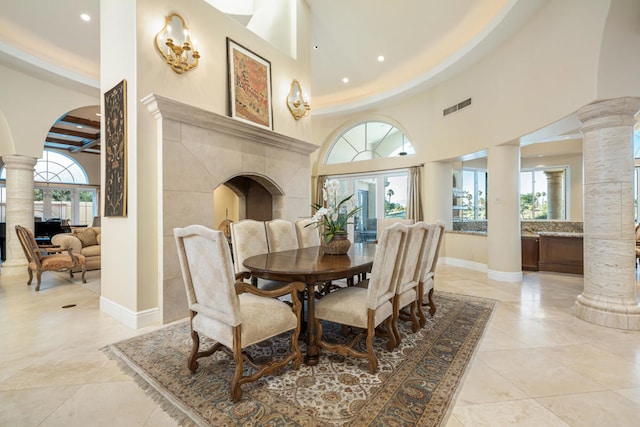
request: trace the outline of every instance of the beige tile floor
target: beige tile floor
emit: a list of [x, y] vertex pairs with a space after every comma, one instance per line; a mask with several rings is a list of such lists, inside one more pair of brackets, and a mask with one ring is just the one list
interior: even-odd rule
[[[512, 284], [488, 280], [483, 273], [443, 265], [438, 267], [436, 285], [438, 289], [495, 299], [500, 301], [456, 399], [447, 427], [523, 425], [546, 426], [640, 426], [640, 333], [608, 329], [583, 322], [572, 315], [574, 299], [582, 290], [582, 276], [527, 272], [522, 283]], [[147, 332], [153, 328], [133, 331], [100, 311], [98, 294], [62, 276], [46, 273], [40, 293], [25, 286], [24, 281], [0, 277], [0, 426], [175, 426], [175, 422], [99, 349], [106, 344]], [[98, 272], [90, 272], [89, 280], [94, 289], [99, 281]], [[61, 308], [69, 304], [76, 304], [71, 308]]]

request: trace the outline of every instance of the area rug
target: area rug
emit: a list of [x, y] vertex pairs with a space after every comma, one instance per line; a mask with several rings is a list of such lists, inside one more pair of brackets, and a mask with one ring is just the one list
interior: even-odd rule
[[[386, 351], [386, 339], [375, 337], [375, 351], [380, 362], [376, 375], [368, 372], [365, 359], [358, 359], [322, 352], [319, 363], [311, 367], [303, 364], [297, 371], [287, 368], [279, 375], [266, 376], [256, 382], [244, 384], [242, 399], [233, 405], [229, 393], [234, 364], [230, 357], [220, 351], [211, 357], [199, 360], [199, 369], [192, 375], [186, 366], [191, 347], [188, 321], [180, 321], [150, 333], [109, 345], [104, 350], [109, 356], [118, 360], [123, 370], [132, 376], [180, 425], [233, 426], [437, 426], [446, 421], [453, 398], [490, 318], [496, 302], [492, 300], [436, 291], [435, 298], [438, 309], [434, 318], [429, 318], [426, 327], [412, 334], [409, 322], [400, 322], [402, 341], [393, 352]], [[286, 334], [250, 349], [255, 358], [277, 356], [288, 351], [290, 337]], [[323, 331], [332, 340], [345, 339], [339, 327], [324, 326]]]

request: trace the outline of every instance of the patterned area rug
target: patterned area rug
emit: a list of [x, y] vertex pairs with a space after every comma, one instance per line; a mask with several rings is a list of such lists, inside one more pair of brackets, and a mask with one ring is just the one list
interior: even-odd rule
[[[375, 337], [375, 350], [379, 360], [378, 372], [372, 375], [368, 372], [365, 359], [358, 359], [322, 352], [319, 363], [311, 368], [303, 364], [297, 371], [286, 368], [282, 374], [267, 376], [256, 382], [244, 384], [242, 399], [234, 405], [230, 400], [229, 391], [234, 364], [227, 354], [219, 352], [207, 359], [200, 359], [198, 371], [192, 375], [186, 365], [191, 346], [188, 322], [180, 321], [151, 333], [113, 344], [104, 349], [107, 354], [119, 360], [121, 366], [182, 425], [227, 426], [238, 425], [273, 426], [437, 426], [445, 421], [457, 388], [494, 309], [496, 301], [436, 291], [435, 298], [438, 308], [435, 318], [429, 318], [426, 327], [414, 334], [408, 322], [400, 322], [401, 345], [392, 352], [386, 351], [386, 339]], [[285, 335], [249, 349], [254, 358], [277, 356], [288, 351], [289, 336]], [[322, 330], [332, 340], [344, 339], [339, 328], [326, 325]]]

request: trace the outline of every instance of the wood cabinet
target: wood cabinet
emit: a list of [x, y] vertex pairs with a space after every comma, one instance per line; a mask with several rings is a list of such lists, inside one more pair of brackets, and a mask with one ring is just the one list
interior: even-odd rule
[[583, 239], [582, 235], [574, 233], [540, 233], [539, 242], [539, 259], [538, 266], [540, 271], [549, 271], [565, 273], [583, 274]]
[[521, 239], [522, 261], [522, 269], [530, 271], [538, 271], [539, 255], [539, 238], [536, 234], [536, 236], [522, 236]]

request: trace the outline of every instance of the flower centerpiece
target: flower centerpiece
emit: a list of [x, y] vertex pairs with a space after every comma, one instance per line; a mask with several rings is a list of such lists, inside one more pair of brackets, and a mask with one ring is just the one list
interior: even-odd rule
[[313, 204], [312, 206], [316, 211], [309, 226], [322, 227], [322, 237], [321, 242], [324, 252], [330, 254], [345, 254], [351, 245], [348, 239], [347, 224], [354, 224], [352, 219], [362, 208], [355, 205], [352, 199], [353, 194], [346, 196], [339, 193], [339, 180], [328, 180], [325, 184], [323, 190], [323, 199], [326, 205], [320, 204]]

